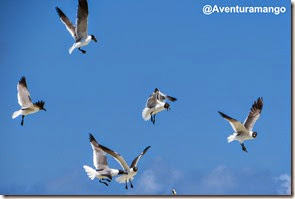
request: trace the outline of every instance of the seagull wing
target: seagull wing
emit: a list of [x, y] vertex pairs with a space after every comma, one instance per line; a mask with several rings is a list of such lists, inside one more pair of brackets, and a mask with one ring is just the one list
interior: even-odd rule
[[91, 146], [93, 150], [93, 163], [96, 169], [103, 169], [108, 168], [108, 164], [106, 155], [103, 150], [102, 150], [100, 146], [95, 139], [92, 134], [89, 134], [89, 138], [91, 145]]
[[135, 158], [131, 164], [130, 168], [132, 168], [136, 167], [138, 162], [140, 159], [147, 151], [151, 146], [147, 146], [149, 147], [146, 147], [140, 155]]
[[158, 103], [157, 98], [157, 94], [155, 93], [153, 93], [148, 99], [146, 103], [146, 107], [151, 108], [155, 107], [157, 104]]
[[18, 95], [17, 93], [18, 101], [18, 102], [21, 107], [26, 108], [32, 105], [33, 105], [28, 88], [27, 89], [26, 78], [24, 77], [22, 77], [17, 85]]
[[253, 127], [255, 123], [259, 118], [263, 107], [263, 98], [259, 97], [253, 104], [247, 118], [246, 119], [244, 123], [245, 128], [250, 131], [252, 131]]
[[113, 157], [121, 166], [125, 171], [129, 171], [130, 169], [124, 158], [118, 153], [102, 145], [100, 145], [103, 151], [107, 153]]
[[77, 38], [78, 40], [84, 38], [86, 38], [88, 33], [87, 34], [88, 24], [88, 5], [87, 0], [79, 0], [78, 10], [77, 15], [77, 23], [76, 21], [77, 26], [76, 35], [77, 33]]
[[173, 102], [174, 102], [178, 99], [171, 96], [169, 96], [165, 94], [158, 90], [157, 95], [158, 100], [160, 100], [162, 102], [167, 99]]
[[78, 38], [76, 36], [75, 27], [68, 18], [62, 11], [62, 10], [57, 7], [56, 6], [56, 10], [59, 16], [61, 21], [63, 22], [67, 29], [70, 33], [74, 39]]
[[217, 112], [225, 119], [229, 122], [235, 132], [239, 134], [240, 133], [245, 131], [245, 129], [244, 125], [240, 122], [223, 113], [219, 111]]

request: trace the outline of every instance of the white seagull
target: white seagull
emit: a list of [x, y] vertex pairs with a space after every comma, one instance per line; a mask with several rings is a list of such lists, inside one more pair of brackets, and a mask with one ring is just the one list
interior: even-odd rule
[[172, 195], [177, 195], [176, 190], [174, 189], [172, 189]]
[[102, 150], [100, 145], [99, 145], [95, 139], [92, 134], [89, 134], [89, 138], [91, 146], [93, 150], [93, 163], [96, 169], [94, 169], [86, 165], [83, 166], [84, 169], [90, 179], [92, 180], [96, 177], [99, 178], [99, 182], [105, 184], [107, 187], [108, 185], [108, 184], [101, 180], [105, 180], [111, 183], [112, 177], [120, 174], [128, 174], [122, 170], [121, 170], [109, 168], [106, 155], [104, 151]]
[[100, 145], [103, 151], [104, 151], [112, 156], [121, 166], [127, 173], [128, 174], [124, 174], [117, 178], [116, 179], [117, 182], [120, 183], [125, 183], [125, 188], [128, 189], [127, 183], [130, 182], [131, 189], [132, 187], [133, 189], [133, 185], [131, 181], [133, 180], [135, 175], [137, 174], [138, 170], [137, 164], [140, 159], [147, 151], [151, 146], [146, 147], [141, 154], [134, 159], [129, 167], [125, 160], [121, 155], [114, 151], [102, 145]]
[[167, 95], [163, 93], [157, 88], [156, 88], [153, 93], [148, 99], [146, 103], [146, 105], [142, 112], [142, 116], [145, 121], [149, 120], [149, 118], [154, 125], [155, 123], [155, 117], [157, 113], [162, 111], [166, 109], [168, 111], [170, 108], [170, 104], [167, 103], [166, 100], [167, 99], [173, 102], [175, 102], [177, 99], [173, 97]]
[[91, 40], [93, 40], [97, 43], [97, 40], [94, 35], [88, 35], [88, 5], [87, 0], [79, 0], [79, 2], [77, 14], [76, 25], [77, 27], [74, 26], [68, 18], [62, 11], [60, 8], [56, 7], [56, 10], [61, 20], [65, 25], [67, 29], [75, 40], [75, 42], [71, 48], [69, 50], [70, 55], [73, 51], [73, 50], [77, 48], [85, 55], [86, 51], [81, 49], [81, 47], [88, 45]]
[[12, 115], [12, 119], [14, 119], [20, 115], [22, 115], [22, 119], [21, 123], [22, 127], [24, 123], [24, 117], [27, 115], [38, 112], [38, 111], [42, 110], [46, 111], [46, 109], [44, 107], [45, 102], [43, 101], [39, 101], [35, 103], [32, 103], [32, 102], [29, 91], [27, 87], [26, 78], [24, 77], [22, 77], [17, 85], [18, 94], [17, 92], [17, 94], [18, 102], [21, 107], [21, 109], [17, 111], [15, 111]]
[[235, 140], [239, 141], [240, 145], [241, 143], [242, 149], [243, 151], [247, 152], [247, 150], [244, 144], [244, 141], [253, 139], [257, 137], [257, 132], [252, 132], [255, 122], [259, 119], [263, 106], [263, 98], [259, 97], [253, 104], [247, 118], [246, 119], [242, 125], [242, 123], [219, 111], [218, 110], [219, 114], [229, 122], [235, 132], [227, 138], [228, 142], [229, 143]]

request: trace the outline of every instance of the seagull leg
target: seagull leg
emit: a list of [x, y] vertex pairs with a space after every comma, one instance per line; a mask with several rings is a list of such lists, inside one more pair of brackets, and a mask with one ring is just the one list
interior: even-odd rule
[[84, 54], [86, 54], [86, 51], [80, 48], [77, 49], [79, 50]]
[[103, 178], [103, 180], [105, 180], [109, 182], [111, 182], [111, 180], [109, 179]]
[[127, 190], [128, 189], [127, 180], [125, 180], [125, 189]]
[[22, 115], [21, 126], [23, 126], [24, 122], [24, 117], [26, 116]]
[[153, 117], [152, 113], [150, 113], [151, 117], [151, 121], [154, 125], [154, 115]]
[[243, 151], [248, 152], [244, 144], [245, 143], [241, 143], [242, 149]]
[[105, 182], [103, 182], [100, 178], [99, 182], [106, 185], [107, 186], [109, 185]]
[[130, 178], [129, 180], [131, 188], [133, 188], [133, 185]]
[[153, 120], [153, 124], [155, 124], [156, 118], [155, 120], [156, 115], [155, 113]]

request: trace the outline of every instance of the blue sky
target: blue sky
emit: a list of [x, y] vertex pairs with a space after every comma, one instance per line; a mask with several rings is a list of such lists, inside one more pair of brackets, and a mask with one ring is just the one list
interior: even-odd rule
[[[89, 0], [89, 34], [94, 34], [99, 41], [85, 46], [86, 56], [77, 51], [69, 56], [68, 49], [73, 45], [73, 40], [56, 14], [55, 6], [59, 6], [73, 22], [76, 15], [77, 1], [13, 1], [2, 2], [0, 9], [1, 36], [0, 41], [0, 88], [3, 92], [1, 100], [2, 108], [0, 112], [0, 151], [1, 169], [0, 194], [41, 195], [81, 195], [170, 194], [173, 187], [180, 194], [194, 195], [205, 194], [286, 194], [290, 193], [291, 157], [291, 122], [290, 3], [286, 1], [237, 1], [233, 2], [207, 1], [151, 0], [99, 1]], [[113, 181], [108, 188], [96, 181], [90, 181], [82, 168], [84, 164], [92, 166], [92, 152], [88, 139], [89, 132], [93, 134], [98, 142], [122, 154], [129, 163], [147, 146], [152, 146], [139, 163], [139, 171], [133, 182], [135, 188], [126, 191], [123, 185]], [[245, 143], [249, 153], [244, 153], [238, 142], [227, 144], [226, 137], [233, 132], [231, 127], [216, 111], [221, 111], [241, 121], [245, 119], [252, 104], [258, 97], [263, 97], [264, 103], [262, 114], [254, 128], [258, 133], [257, 139]], [[26, 78], [33, 101], [44, 100], [47, 111], [25, 117], [24, 127], [20, 126], [21, 118], [11, 119], [12, 113], [18, 109], [16, 84], [23, 74]], [[172, 96], [178, 98], [177, 102], [171, 103], [171, 112], [164, 111], [157, 115], [156, 126], [140, 117], [147, 98], [156, 87]], [[285, 14], [214, 14], [207, 16], [201, 12], [205, 4], [225, 6], [284, 6], [288, 9]], [[110, 156], [109, 163], [111, 167], [120, 167]]]

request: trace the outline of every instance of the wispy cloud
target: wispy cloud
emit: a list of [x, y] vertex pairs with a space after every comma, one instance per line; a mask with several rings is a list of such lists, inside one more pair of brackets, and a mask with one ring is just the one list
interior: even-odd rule
[[291, 193], [291, 177], [289, 175], [285, 174], [281, 174], [280, 176], [275, 178], [275, 181], [280, 184], [279, 185], [277, 190], [278, 194], [283, 195], [290, 195]]
[[167, 195], [171, 194], [171, 191], [174, 187], [179, 195], [279, 195], [290, 194], [290, 175], [285, 174], [278, 177], [270, 171], [260, 170], [256, 168], [250, 168], [246, 167], [237, 169], [231, 168], [225, 165], [219, 165], [212, 169], [206, 172], [202, 170], [198, 170], [184, 171], [179, 168], [173, 168], [173, 166], [165, 164], [165, 160], [158, 158], [150, 165], [150, 169], [144, 171], [135, 179], [136, 185], [134, 192], [130, 190], [129, 194], [142, 194]]
[[227, 167], [223, 165], [220, 165], [211, 171], [208, 175], [204, 177], [200, 180], [200, 185], [198, 186], [202, 187], [203, 190], [211, 190], [211, 194], [222, 194], [227, 193], [227, 192], [235, 187], [237, 183], [235, 182], [237, 181], [232, 171]]

